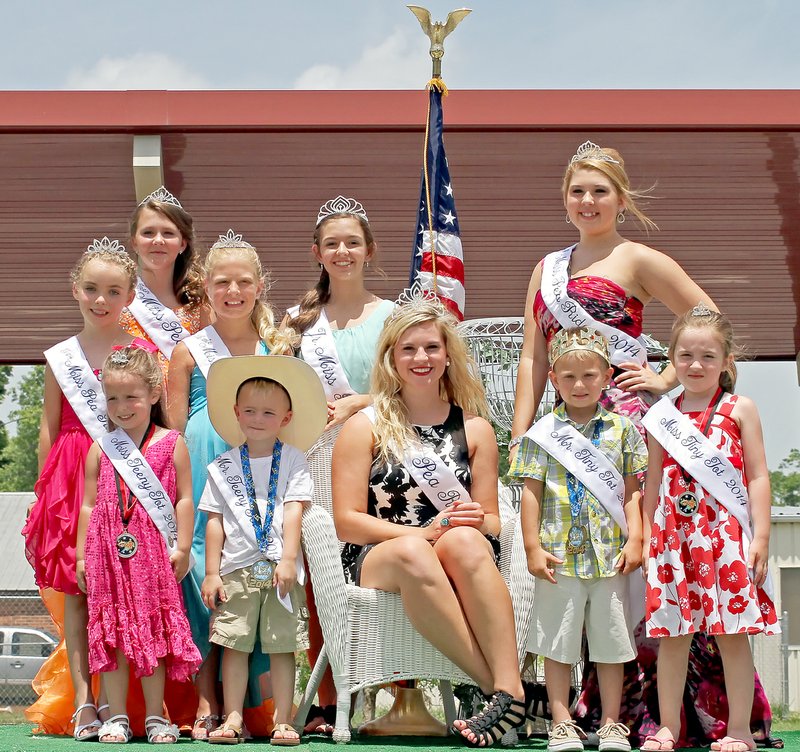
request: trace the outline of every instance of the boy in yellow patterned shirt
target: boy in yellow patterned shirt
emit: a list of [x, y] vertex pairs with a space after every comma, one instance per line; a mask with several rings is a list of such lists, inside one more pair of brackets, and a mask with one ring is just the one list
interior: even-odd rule
[[585, 735], [570, 718], [569, 703], [571, 665], [579, 660], [583, 626], [586, 630], [590, 659], [597, 663], [603, 725], [598, 731], [601, 752], [629, 752], [628, 729], [618, 721], [623, 685], [623, 663], [635, 657], [631, 627], [626, 617], [627, 575], [640, 566], [642, 550], [639, 474], [647, 468], [647, 453], [643, 439], [630, 419], [605, 410], [598, 402], [612, 375], [606, 339], [591, 328], [558, 331], [550, 346], [550, 379], [563, 401], [524, 436], [509, 474], [525, 478], [521, 515], [529, 570], [537, 579], [530, 649], [545, 658], [545, 679], [553, 722], [548, 744], [548, 752], [581, 752]]

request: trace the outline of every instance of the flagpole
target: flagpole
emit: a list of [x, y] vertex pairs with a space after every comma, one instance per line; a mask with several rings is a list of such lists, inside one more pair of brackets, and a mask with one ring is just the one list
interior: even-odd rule
[[[428, 101], [423, 156], [422, 182], [424, 210], [427, 216], [427, 235], [430, 245], [430, 274], [433, 294], [440, 298], [439, 273], [437, 255], [438, 233], [435, 229], [433, 199], [439, 199], [431, 194], [431, 166], [429, 162], [429, 153], [435, 156], [435, 150], [431, 143], [432, 133], [431, 119], [433, 106], [435, 104], [437, 122], [436, 137], [441, 142], [441, 100], [449, 93], [441, 75], [441, 61], [444, 54], [443, 41], [472, 10], [465, 8], [457, 9], [449, 13], [445, 22], [432, 21], [430, 11], [420, 6], [408, 5], [409, 10], [417, 17], [423, 31], [430, 40], [429, 54], [432, 60], [432, 77], [426, 87], [428, 94]], [[410, 276], [410, 285], [419, 269], [416, 261], [412, 256], [412, 270]], [[425, 234], [423, 225], [423, 240], [418, 252], [421, 258], [424, 254]], [[438, 164], [433, 169], [439, 174]]]

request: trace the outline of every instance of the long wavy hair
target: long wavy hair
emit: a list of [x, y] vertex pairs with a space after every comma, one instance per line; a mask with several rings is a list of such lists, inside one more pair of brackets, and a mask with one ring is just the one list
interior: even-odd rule
[[469, 353], [466, 343], [457, 330], [457, 321], [439, 302], [434, 300], [404, 305], [387, 319], [378, 342], [376, 358], [371, 377], [371, 391], [376, 418], [374, 428], [377, 453], [386, 461], [401, 457], [405, 446], [419, 441], [410, 421], [407, 408], [401, 397], [402, 381], [397, 371], [394, 360], [394, 349], [401, 336], [410, 328], [433, 321], [443, 340], [450, 364], [445, 370], [439, 384], [440, 396], [443, 400], [461, 407], [464, 412], [488, 418], [489, 411], [478, 367]]
[[616, 163], [600, 159], [592, 158], [578, 160], [567, 165], [562, 183], [562, 198], [566, 200], [572, 178], [575, 172], [582, 169], [592, 169], [598, 171], [608, 178], [618, 195], [624, 199], [625, 209], [635, 216], [647, 231], [651, 230], [658, 230], [656, 223], [647, 216], [637, 204], [637, 200], [648, 198], [651, 190], [635, 190], [631, 188], [630, 180], [625, 169], [623, 158], [618, 151], [612, 148], [600, 148], [601, 152], [617, 162]]
[[[301, 334], [319, 318], [320, 312], [330, 298], [330, 278], [327, 270], [323, 267], [320, 272], [320, 278], [316, 285], [304, 295], [300, 302], [298, 316], [291, 321], [291, 327]], [[318, 247], [322, 236], [322, 230], [331, 220], [343, 218], [354, 219], [358, 221], [364, 236], [365, 243], [372, 259], [375, 255], [377, 247], [370, 225], [364, 218], [350, 213], [343, 212], [329, 215], [314, 229], [313, 244]]]
[[[269, 276], [263, 269], [260, 258], [255, 247], [212, 247], [206, 255], [203, 266], [203, 274], [205, 281], [210, 278], [216, 265], [222, 261], [234, 258], [251, 265], [255, 279], [262, 283], [262, 293], [256, 298], [251, 317], [252, 324], [259, 337], [266, 345], [271, 354], [293, 354], [298, 338], [292, 329], [282, 330], [276, 327], [274, 313], [267, 300], [267, 294], [271, 286]], [[205, 301], [210, 307], [210, 303], [204, 289]]]
[[142, 212], [145, 208], [152, 210], [171, 222], [176, 226], [186, 244], [184, 251], [177, 257], [173, 271], [173, 292], [181, 305], [199, 305], [203, 299], [204, 293], [200, 267], [194, 243], [195, 241], [192, 217], [186, 210], [173, 204], [148, 198], [135, 209], [130, 220], [130, 229], [131, 247], [135, 237]]

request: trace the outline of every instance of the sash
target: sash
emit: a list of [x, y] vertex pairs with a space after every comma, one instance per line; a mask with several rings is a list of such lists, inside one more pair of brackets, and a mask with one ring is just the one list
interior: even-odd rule
[[[139, 501], [163, 537], [170, 555], [177, 550], [177, 524], [172, 503], [158, 478], [137, 447], [124, 430], [119, 427], [112, 432], [104, 434], [98, 441], [101, 448], [131, 491]], [[190, 568], [195, 565], [190, 552]]]
[[569, 261], [575, 245], [561, 251], [548, 254], [544, 260], [540, 290], [544, 302], [549, 310], [563, 328], [591, 327], [606, 337], [608, 341], [610, 358], [613, 365], [618, 365], [625, 362], [636, 361], [643, 366], [647, 361], [647, 353], [646, 344], [642, 337], [634, 338], [614, 327], [596, 320], [578, 303], [569, 297], [567, 290]]
[[[300, 347], [304, 361], [308, 363], [319, 375], [327, 400], [332, 401], [354, 394], [355, 390], [350, 385], [340, 361], [330, 325], [323, 308], [316, 322], [303, 333]], [[286, 311], [291, 318], [295, 318], [299, 313], [299, 305]]]
[[[258, 551], [259, 547], [249, 512], [249, 505], [239, 453], [239, 447], [234, 447], [215, 458], [208, 466], [208, 474], [231, 511], [242, 534], [254, 551]], [[275, 534], [274, 520], [273, 516], [273, 526], [267, 536], [267, 548], [265, 555], [267, 559], [278, 562], [282, 559], [283, 543], [280, 535]], [[302, 557], [298, 557], [297, 566], [297, 578], [300, 585], [305, 584], [305, 569], [302, 562]], [[281, 600], [284, 605], [291, 611], [291, 605]]]
[[[471, 496], [456, 476], [453, 470], [426, 444], [420, 442], [410, 447], [405, 447], [401, 458], [404, 466], [426, 496], [438, 511], [442, 511], [457, 501], [471, 501]], [[374, 408], [370, 406], [361, 410], [370, 420], [374, 425], [375, 421]]]
[[688, 416], [678, 410], [669, 398], [661, 397], [648, 411], [642, 420], [644, 427], [652, 434], [667, 453], [671, 456], [739, 522], [748, 541], [752, 540], [752, 534], [748, 494], [740, 474], [725, 455], [697, 428]]
[[207, 378], [211, 364], [222, 357], [230, 357], [230, 352], [213, 326], [209, 325], [200, 331], [187, 337], [183, 341], [193, 357], [204, 378]]
[[628, 531], [624, 510], [625, 482], [621, 474], [605, 454], [573, 426], [560, 419], [553, 413], [549, 413], [536, 422], [525, 435], [548, 452], [586, 487], [603, 506], [626, 536]]
[[67, 340], [56, 345], [43, 353], [63, 393], [78, 417], [81, 423], [95, 441], [107, 434], [107, 421], [105, 396], [99, 381], [85, 357], [77, 337], [73, 336]]
[[189, 336], [189, 332], [185, 329], [176, 315], [171, 309], [163, 305], [159, 299], [149, 290], [140, 278], [137, 283], [135, 298], [128, 309], [153, 342], [168, 360], [171, 356], [172, 352], [177, 343]]
[[[746, 562], [753, 535], [749, 507], [749, 496], [740, 474], [725, 455], [705, 436], [697, 428], [688, 416], [677, 409], [669, 398], [664, 395], [651, 407], [641, 421], [645, 428], [671, 456], [739, 522], [743, 532], [743, 551]], [[770, 571], [761, 589], [774, 601], [774, 587]]]

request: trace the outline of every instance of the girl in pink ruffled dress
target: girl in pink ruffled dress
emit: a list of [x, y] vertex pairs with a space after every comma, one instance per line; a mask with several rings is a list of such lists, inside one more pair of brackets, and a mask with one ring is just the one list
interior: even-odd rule
[[[127, 707], [129, 666], [141, 680], [146, 710], [145, 728], [150, 742], [177, 742], [179, 728], [162, 717], [165, 678], [187, 682], [201, 664], [200, 653], [193, 642], [178, 582], [188, 573], [193, 522], [191, 470], [187, 448], [178, 432], [166, 429], [162, 405], [162, 374], [154, 355], [143, 347], [131, 346], [112, 353], [103, 366], [103, 385], [108, 407], [109, 426], [115, 426], [117, 431], [93, 445], [87, 459], [85, 493], [78, 533], [77, 560], [78, 581], [88, 598], [89, 665], [92, 672], [102, 673], [112, 718], [99, 729], [100, 742], [126, 742], [131, 736]], [[151, 480], [139, 473], [136, 481], [126, 483], [126, 470], [117, 471], [106, 452], [121, 438], [135, 444], [155, 477]], [[129, 485], [157, 490], [160, 482], [171, 509], [138, 499], [130, 490]], [[155, 520], [161, 521], [167, 515], [173, 522], [163, 528], [174, 550], [172, 554]], [[127, 454], [129, 466], [136, 459]]]
[[[117, 323], [122, 310], [133, 299], [137, 276], [135, 264], [118, 242], [105, 238], [92, 242], [71, 272], [72, 294], [79, 306], [84, 326], [77, 335], [54, 346], [45, 353], [44, 405], [39, 440], [39, 476], [34, 489], [36, 497], [23, 530], [27, 558], [33, 568], [37, 587], [63, 594], [63, 622], [61, 617], [60, 598], [50, 593], [45, 600], [58, 630], [63, 633], [74, 695], [73, 736], [79, 740], [95, 738], [100, 724], [89, 679], [86, 600], [76, 581], [75, 548], [78, 522], [84, 490], [84, 465], [92, 440], [85, 424], [104, 431], [105, 401], [97, 379], [101, 365], [114, 346], [129, 344], [133, 339]], [[69, 727], [71, 693], [59, 691], [53, 682], [44, 682], [45, 692], [27, 712], [29, 720], [39, 723], [39, 730], [51, 733], [65, 733]], [[52, 676], [54, 662], [63, 661], [63, 650], [57, 650], [48, 662], [46, 674]]]

